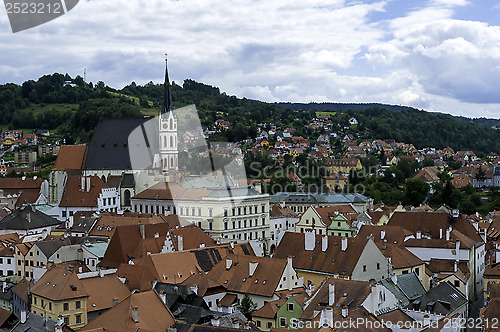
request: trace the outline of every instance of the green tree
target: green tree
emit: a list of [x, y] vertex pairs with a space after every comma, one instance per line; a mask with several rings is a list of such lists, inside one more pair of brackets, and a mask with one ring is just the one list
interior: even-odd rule
[[254, 303], [248, 294], [245, 294], [239, 306], [238, 307], [239, 311], [249, 320], [251, 320], [251, 316], [254, 311], [255, 313], [255, 311], [257, 307], [256, 303]]
[[414, 206], [418, 206], [422, 204], [430, 188], [429, 184], [422, 180], [423, 179], [415, 179], [406, 181], [404, 191], [404, 203], [409, 204]]

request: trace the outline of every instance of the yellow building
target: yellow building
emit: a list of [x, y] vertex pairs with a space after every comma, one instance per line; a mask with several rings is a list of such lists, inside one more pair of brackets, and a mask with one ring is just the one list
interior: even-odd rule
[[327, 170], [330, 174], [335, 173], [341, 173], [346, 174], [351, 172], [351, 170], [362, 170], [362, 165], [360, 160], [355, 158], [341, 158], [339, 159], [329, 159], [325, 161], [325, 163]]
[[491, 265], [487, 268], [487, 269], [484, 274], [484, 299], [488, 299], [490, 295], [490, 290], [491, 284], [500, 284], [500, 263], [496, 263]]
[[76, 272], [60, 267], [55, 267], [48, 271], [35, 283], [31, 289], [31, 311], [36, 314], [55, 320], [61, 317], [67, 325], [73, 329], [78, 329], [87, 324], [87, 303], [88, 295], [78, 277]]
[[33, 242], [27, 242], [16, 244], [15, 249], [15, 255], [17, 272], [17, 276], [16, 281], [18, 281], [24, 278], [29, 279], [33, 278], [33, 267], [35, 266], [36, 256], [35, 251], [36, 253], [35, 247]]

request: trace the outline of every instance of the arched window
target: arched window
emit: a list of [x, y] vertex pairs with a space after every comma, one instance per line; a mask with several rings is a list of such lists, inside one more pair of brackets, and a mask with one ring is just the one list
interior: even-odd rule
[[170, 122], [170, 128], [168, 128], [172, 130], [174, 127], [173, 123], [173, 119], [171, 117]]
[[174, 147], [174, 143], [173, 136], [170, 136], [170, 147]]
[[130, 190], [129, 191], [128, 189], [124, 191], [124, 204], [125, 206], [129, 206], [130, 204], [130, 199], [131, 195]]
[[164, 147], [167, 147], [167, 140], [166, 136], [162, 137], [165, 139], [163, 141], [165, 142], [163, 143]]

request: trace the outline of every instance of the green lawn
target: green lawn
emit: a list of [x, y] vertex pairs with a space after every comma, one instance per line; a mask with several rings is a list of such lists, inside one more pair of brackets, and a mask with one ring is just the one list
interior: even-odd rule
[[316, 116], [324, 116], [328, 115], [333, 116], [337, 113], [336, 112], [330, 111], [317, 111], [316, 114]]
[[53, 108], [59, 111], [74, 111], [78, 108], [78, 104], [34, 104], [29, 107], [22, 110], [27, 110], [33, 113], [33, 115], [36, 115], [42, 112], [44, 112], [53, 109]]

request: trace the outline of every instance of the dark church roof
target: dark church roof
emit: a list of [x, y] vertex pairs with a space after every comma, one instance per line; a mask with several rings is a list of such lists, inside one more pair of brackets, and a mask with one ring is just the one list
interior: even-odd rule
[[[129, 136], [136, 128], [140, 128], [144, 123], [151, 119], [145, 118], [124, 118], [120, 119], [104, 119], [99, 122], [95, 131], [88, 149], [85, 165], [85, 169], [92, 170], [102, 170], [106, 169], [113, 170], [132, 170], [132, 165], [129, 150]], [[157, 136], [158, 130], [154, 133], [149, 132], [152, 128], [145, 129], [148, 133], [148, 138], [152, 134]], [[157, 139], [150, 143], [158, 144]]]

